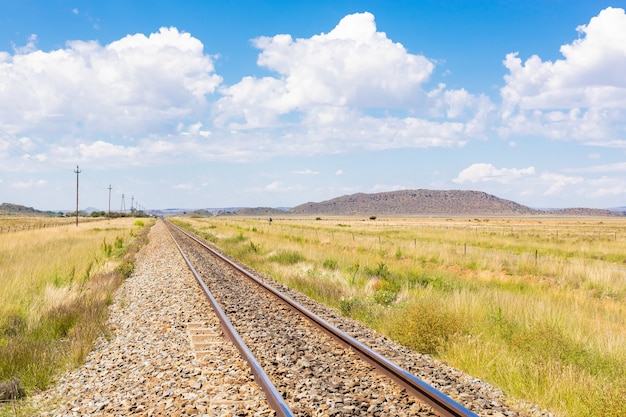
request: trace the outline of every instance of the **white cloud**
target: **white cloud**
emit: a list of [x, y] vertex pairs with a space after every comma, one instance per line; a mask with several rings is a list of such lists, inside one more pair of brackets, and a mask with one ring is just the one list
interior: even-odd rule
[[370, 192], [375, 193], [391, 191], [395, 191], [404, 190], [408, 188], [406, 185], [393, 185], [379, 184], [375, 184], [370, 188]]
[[461, 171], [453, 182], [461, 184], [468, 182], [474, 183], [485, 182], [509, 183], [515, 180], [518, 180], [524, 177], [531, 177], [535, 175], [535, 167], [530, 167], [521, 169], [509, 168], [503, 168], [499, 169], [491, 164], [483, 163], [475, 163]]
[[[187, 33], [182, 33], [174, 28], [161, 28], [158, 33], [129, 35], [104, 47], [94, 41], [68, 41], [65, 48], [46, 52], [36, 49], [34, 43], [37, 37], [32, 37], [25, 47], [15, 49], [15, 56], [3, 54], [0, 63], [0, 124], [11, 127], [11, 131], [58, 132], [65, 134], [113, 134], [130, 135], [151, 132], [206, 109], [206, 95], [214, 93], [222, 78], [215, 74], [212, 58], [204, 54], [202, 43]], [[23, 121], [19, 126], [16, 121]]]
[[[247, 143], [263, 150], [286, 154], [340, 153], [353, 149], [389, 149], [407, 147], [440, 147], [463, 146], [470, 138], [483, 138], [494, 117], [494, 106], [486, 96], [475, 96], [463, 89], [447, 91], [443, 83], [429, 93], [424, 93], [423, 86], [433, 72], [434, 62], [421, 55], [410, 54], [404, 46], [389, 39], [384, 32], [377, 31], [373, 14], [357, 13], [344, 17], [332, 31], [303, 39], [294, 39], [289, 35], [256, 38], [253, 43], [261, 50], [257, 63], [276, 73], [276, 77], [245, 77], [237, 84], [219, 89], [223, 97], [216, 102], [215, 124], [240, 132], [253, 131]], [[277, 130], [282, 140], [259, 143], [259, 132]]]
[[245, 77], [234, 85], [220, 87], [222, 78], [214, 72], [213, 57], [205, 54], [199, 40], [174, 28], [161, 28], [158, 33], [129, 35], [103, 46], [94, 41], [69, 41], [64, 48], [47, 52], [36, 49], [36, 36], [14, 54], [0, 53], [0, 125], [15, 135], [30, 135], [46, 146], [42, 139], [54, 135], [59, 139], [37, 153], [53, 163], [98, 161], [104, 167], [169, 163], [177, 159], [238, 161], [263, 160], [279, 155], [341, 153], [356, 149], [378, 150], [411, 147], [444, 147], [463, 146], [470, 138], [483, 138], [493, 115], [493, 105], [486, 97], [472, 95], [463, 89], [447, 91], [444, 84], [425, 94], [422, 87], [433, 72], [434, 62], [421, 55], [411, 54], [404, 46], [389, 39], [385, 33], [377, 31], [373, 14], [358, 13], [344, 17], [332, 31], [303, 39], [283, 35], [253, 40], [259, 50], [258, 64], [274, 72], [276, 77]]
[[614, 178], [604, 177], [595, 179], [591, 179], [588, 181], [589, 185], [588, 193], [581, 196], [587, 195], [592, 198], [603, 198], [609, 196], [622, 196], [626, 194], [626, 180], [622, 177]]
[[39, 180], [35, 181], [32, 180], [28, 181], [21, 181], [15, 182], [11, 184], [11, 187], [17, 189], [26, 189], [39, 188], [43, 187], [47, 185], [47, 181], [43, 180]]
[[179, 184], [176, 184], [171, 187], [172, 188], [176, 190], [180, 190], [187, 191], [195, 189], [193, 188], [195, 187], [191, 184], [187, 183], [183, 183]]
[[547, 187], [543, 194], [546, 195], [554, 195], [562, 192], [568, 187], [581, 184], [584, 182], [584, 178], [580, 177], [575, 177], [569, 176], [553, 173], [544, 173], [540, 175], [540, 179]]
[[[35, 52], [37, 49], [36, 45], [37, 39], [37, 35], [35, 34], [31, 34], [28, 38], [28, 43], [24, 46], [20, 47], [13, 45], [14, 53], [17, 54], [29, 54]], [[5, 56], [3, 60], [7, 60], [9, 55]]]
[[275, 191], [279, 190], [283, 187], [283, 183], [276, 181], [269, 184], [262, 188], [268, 191]]
[[[603, 176], [595, 178], [547, 171], [538, 173], [534, 167], [520, 169], [504, 168], [499, 169], [490, 164], [481, 163], [472, 165], [461, 172], [453, 182], [460, 184], [472, 184], [481, 183], [481, 189], [501, 197], [512, 196], [514, 200], [518, 200], [520, 196], [526, 199], [535, 201], [535, 206], [544, 207], [552, 206], [557, 207], [571, 206], [573, 201], [588, 201], [587, 206], [596, 206], [590, 201], [599, 201], [608, 197], [615, 198], [626, 193], [626, 179], [619, 177], [611, 177]], [[578, 169], [563, 170], [565, 172], [616, 172], [626, 169], [621, 163], [612, 165], [600, 166], [582, 170]]]
[[507, 54], [504, 64], [510, 73], [505, 76], [506, 85], [500, 90], [503, 102], [502, 115], [504, 126], [501, 132], [506, 135], [512, 134], [525, 135], [531, 134], [556, 139], [594, 140], [596, 144], [602, 144], [619, 132], [623, 133], [623, 121], [626, 117], [626, 79], [623, 75], [626, 67], [626, 15], [623, 9], [609, 7], [602, 11], [587, 24], [578, 27], [579, 38], [560, 48], [563, 58], [555, 61], [543, 61], [535, 54], [523, 62], [517, 53]]
[[319, 173], [319, 171], [315, 171], [308, 169], [304, 170], [300, 170], [292, 171], [292, 174], [301, 175], [318, 175]]
[[[626, 161], [621, 163], [608, 164], [602, 165], [598, 165], [589, 167], [573, 168], [565, 169], [564, 172], [594, 173], [620, 172], [626, 172]], [[597, 155], [595, 158], [592, 156], [590, 157], [593, 159], [597, 158]]]
[[392, 42], [383, 32], [378, 32], [372, 14], [367, 12], [349, 15], [343, 18], [335, 28], [327, 34], [322, 33], [307, 39], [293, 39], [288, 35], [278, 35], [271, 38], [261, 37], [254, 41], [256, 47], [262, 50], [258, 60], [258, 64], [278, 73], [285, 79], [285, 88], [283, 99], [292, 103], [295, 108], [314, 104], [332, 104], [374, 107], [402, 104], [419, 85], [428, 79], [434, 67], [433, 63], [423, 56], [411, 54], [400, 44]]
[[377, 32], [373, 14], [368, 13], [358, 13], [344, 17], [331, 32], [319, 34], [307, 39], [294, 39], [289, 35], [277, 35], [273, 37], [261, 37], [254, 40], [254, 45], [261, 50], [257, 63], [279, 74], [279, 78], [266, 77], [259, 79], [246, 76], [239, 84], [221, 90], [225, 97], [220, 100], [218, 108], [224, 120], [242, 118], [252, 126], [274, 123], [277, 116], [296, 110], [300, 111], [317, 106], [348, 106], [361, 108], [405, 106], [415, 99], [421, 84], [427, 81], [435, 65], [424, 56], [411, 54], [400, 44], [392, 42], [383, 32]]

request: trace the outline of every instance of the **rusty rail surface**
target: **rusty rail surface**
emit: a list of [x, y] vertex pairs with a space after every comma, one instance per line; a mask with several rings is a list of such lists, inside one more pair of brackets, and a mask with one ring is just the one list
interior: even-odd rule
[[166, 222], [170, 236], [208, 299], [221, 324], [222, 330], [226, 336], [236, 347], [242, 355], [243, 358], [249, 365], [257, 383], [265, 394], [269, 404], [279, 417], [294, 417], [293, 413], [284, 399], [272, 382], [234, 327], [202, 279], [197, 272], [169, 229], [169, 226], [174, 226], [180, 231], [189, 236], [190, 235], [171, 223]]
[[[439, 415], [443, 417], [478, 417], [478, 415], [391, 361], [315, 314], [291, 298], [264, 282], [259, 278], [216, 250], [194, 235], [178, 226], [166, 221], [167, 227], [173, 227], [194, 241], [217, 258], [221, 259], [232, 268], [236, 270], [258, 285], [278, 298], [290, 308], [308, 318], [310, 322], [328, 334], [343, 345], [350, 348], [364, 360], [373, 366], [381, 373], [391, 378], [408, 391], [430, 407]], [[208, 297], [210, 293], [189, 262], [177, 242], [176, 244]], [[233, 327], [232, 331], [240, 338]], [[215, 301], [216, 309], [220, 309]], [[260, 367], [255, 359], [256, 366]], [[244, 350], [250, 351], [246, 346]]]

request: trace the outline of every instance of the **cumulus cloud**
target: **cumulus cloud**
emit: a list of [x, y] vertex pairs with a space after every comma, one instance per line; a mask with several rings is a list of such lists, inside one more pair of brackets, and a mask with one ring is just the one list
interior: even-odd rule
[[43, 187], [47, 185], [47, 181], [43, 180], [32, 180], [28, 181], [23, 181], [15, 182], [11, 184], [11, 187], [15, 189], [26, 189], [39, 188]]
[[447, 147], [462, 146], [473, 138], [483, 138], [493, 115], [493, 104], [484, 96], [476, 96], [463, 89], [449, 90], [442, 83], [430, 91], [425, 88], [434, 68], [434, 61], [422, 55], [412, 53], [377, 29], [373, 14], [357, 13], [344, 17], [330, 32], [296, 40], [289, 35], [255, 38], [252, 44], [260, 50], [257, 64], [276, 75], [261, 78], [247, 76], [231, 86], [222, 85], [222, 77], [214, 72], [213, 57], [205, 53], [199, 40], [174, 28], [161, 28], [157, 33], [128, 35], [104, 46], [94, 41], [69, 41], [64, 48], [47, 52], [37, 49], [37, 36], [31, 36], [26, 46], [14, 49], [14, 54], [0, 52], [0, 126], [17, 136], [33, 135], [41, 147], [47, 147], [44, 137], [57, 136], [56, 144], [41, 154], [53, 162], [100, 160], [101, 166], [148, 165], [185, 156], [189, 159], [243, 161], [267, 159], [277, 155], [340, 153], [358, 149], [374, 150], [413, 147]]
[[584, 182], [584, 178], [580, 177], [576, 177], [553, 173], [544, 173], [539, 177], [543, 183], [547, 185], [547, 187], [544, 192], [544, 195], [552, 195], [557, 194], [561, 192], [566, 188], [575, 185], [579, 185]]
[[410, 54], [403, 46], [388, 39], [385, 33], [377, 32], [373, 14], [368, 13], [358, 13], [344, 17], [331, 32], [319, 34], [306, 39], [294, 39], [289, 35], [277, 35], [273, 37], [261, 37], [254, 40], [254, 45], [261, 50], [257, 63], [279, 74], [278, 78], [266, 77], [261, 79], [246, 77], [239, 83], [223, 91], [226, 97], [221, 103], [225, 112], [236, 110], [226, 105], [238, 103], [245, 98], [257, 106], [264, 102], [266, 108], [277, 114], [319, 105], [369, 107], [383, 107], [387, 105], [401, 105], [430, 75], [434, 67], [433, 63], [423, 56]]
[[506, 85], [501, 89], [502, 104], [503, 134], [532, 134], [557, 139], [577, 139], [583, 141], [593, 140], [596, 145], [612, 140], [617, 132], [623, 133], [623, 121], [626, 116], [626, 79], [623, 75], [626, 64], [626, 16], [624, 9], [608, 7], [587, 23], [578, 27], [579, 38], [560, 48], [563, 58], [555, 61], [544, 61], [536, 54], [524, 61], [515, 53], [508, 54], [503, 63], [510, 73], [505, 76]]
[[524, 177], [535, 176], [535, 167], [530, 167], [521, 169], [509, 168], [502, 168], [498, 169], [494, 165], [486, 163], [475, 163], [461, 171], [453, 182], [461, 184], [468, 182], [472, 183], [485, 182], [509, 183]]
[[280, 99], [288, 103], [289, 107], [295, 108], [316, 104], [328, 104], [349, 105], [363, 107], [380, 107], [405, 104], [405, 100], [410, 97], [412, 92], [431, 75], [434, 64], [424, 56], [411, 54], [400, 44], [392, 42], [383, 32], [378, 32], [372, 14], [367, 12], [349, 15], [343, 18], [335, 28], [327, 34], [320, 34], [307, 39], [293, 39], [288, 35], [278, 35], [271, 38], [261, 37], [254, 41], [255, 46], [262, 50], [257, 63], [280, 74], [285, 82], [285, 89]]
[[588, 169], [565, 169], [561, 172], [539, 172], [533, 167], [519, 169], [513, 168], [498, 168], [491, 164], [478, 162], [461, 171], [453, 182], [460, 184], [472, 184], [481, 183], [483, 188], [493, 188], [497, 195], [503, 195], [510, 194], [543, 201], [550, 199], [559, 207], [559, 200], [566, 200], [564, 196], [581, 200], [596, 199], [619, 196], [626, 192], [626, 180], [621, 177], [614, 177], [602, 176], [594, 178], [568, 174], [567, 172], [616, 172], [624, 169], [623, 164], [617, 164], [595, 167]]
[[253, 193], [263, 194], [268, 193], [285, 193], [297, 190], [301, 190], [303, 188], [300, 186], [292, 186], [286, 185], [279, 181], [276, 181], [260, 187], [252, 187], [247, 189], [246, 191]]
[[175, 28], [161, 28], [159, 33], [130, 35], [104, 46], [94, 41], [68, 41], [65, 48], [46, 52], [35, 48], [36, 37], [32, 37], [24, 48], [15, 48], [15, 54], [1, 54], [0, 60], [0, 124], [10, 127], [11, 132], [30, 131], [44, 133], [57, 132], [119, 135], [128, 134], [145, 134], [165, 125], [174, 123], [205, 108], [206, 95], [213, 93], [221, 82], [221, 77], [215, 74], [212, 58], [204, 54], [202, 43], [187, 33], [180, 32]]
[[412, 54], [401, 44], [390, 40], [385, 33], [377, 30], [373, 14], [365, 12], [346, 16], [330, 32], [297, 39], [285, 34], [254, 39], [253, 43], [260, 50], [257, 64], [277, 74], [261, 78], [247, 76], [237, 83], [219, 90], [222, 96], [215, 105], [215, 125], [239, 131], [273, 129], [285, 138], [275, 152], [286, 153], [293, 151], [310, 154], [314, 153], [343, 152], [353, 149], [386, 149], [406, 147], [463, 146], [470, 138], [483, 137], [493, 116], [493, 104], [484, 96], [475, 96], [463, 89], [449, 91], [442, 83], [430, 92], [425, 91], [425, 86], [434, 70], [434, 61], [422, 55]]

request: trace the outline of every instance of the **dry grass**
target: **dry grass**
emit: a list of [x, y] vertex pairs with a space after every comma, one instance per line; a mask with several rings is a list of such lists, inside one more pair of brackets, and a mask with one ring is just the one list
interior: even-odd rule
[[397, 219], [369, 220], [349, 218], [314, 219], [296, 218], [275, 219], [271, 226], [266, 219], [231, 217], [185, 218], [181, 221], [200, 232], [227, 252], [257, 269], [319, 300], [413, 348], [432, 355], [500, 387], [513, 397], [537, 403], [555, 413], [566, 416], [626, 416], [626, 323], [626, 223], [624, 219], [597, 218], [435, 219]]
[[0, 234], [0, 382], [18, 378], [27, 393], [45, 388], [61, 370], [81, 363], [96, 337], [102, 333], [108, 306], [117, 287], [132, 271], [135, 254], [140, 244], [145, 241], [145, 234], [149, 228], [135, 223], [135, 218], [108, 220], [47, 228], [40, 228]]

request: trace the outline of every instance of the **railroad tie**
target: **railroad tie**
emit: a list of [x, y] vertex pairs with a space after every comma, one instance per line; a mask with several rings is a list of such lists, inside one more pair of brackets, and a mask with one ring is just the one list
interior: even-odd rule
[[190, 322], [188, 325], [188, 332], [192, 350], [194, 353], [195, 358], [199, 360], [211, 354], [211, 352], [208, 348], [215, 345], [228, 343], [220, 331], [216, 331], [202, 322]]

